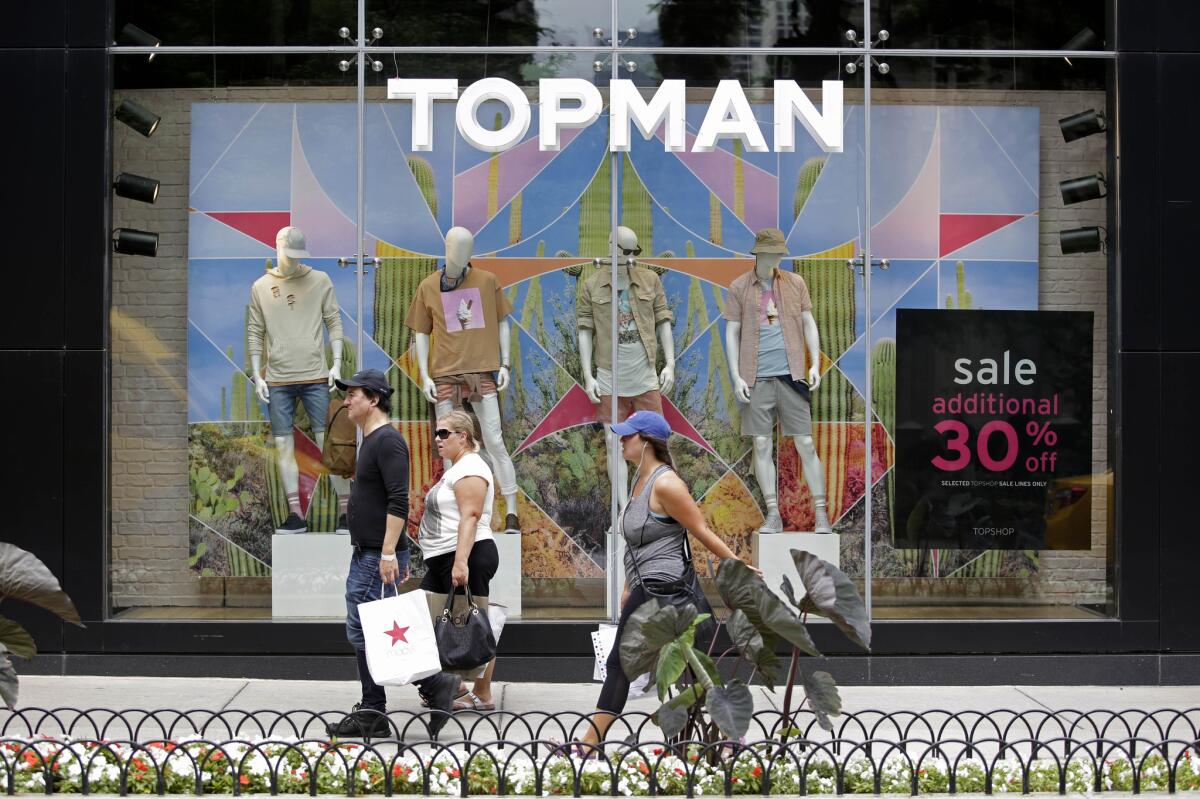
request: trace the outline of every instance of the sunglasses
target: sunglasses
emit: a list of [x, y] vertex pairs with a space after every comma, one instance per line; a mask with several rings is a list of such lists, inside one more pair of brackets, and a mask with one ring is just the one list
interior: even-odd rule
[[452, 431], [448, 429], [443, 428], [439, 428], [435, 430], [435, 435], [438, 439], [443, 440], [447, 439], [458, 431]]

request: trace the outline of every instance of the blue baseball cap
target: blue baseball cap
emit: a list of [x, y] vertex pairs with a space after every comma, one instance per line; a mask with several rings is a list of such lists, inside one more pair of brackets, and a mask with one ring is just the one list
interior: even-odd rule
[[652, 411], [644, 410], [639, 410], [630, 415], [624, 422], [609, 425], [612, 432], [620, 436], [629, 435], [636, 433], [663, 440], [667, 440], [672, 432], [667, 420], [660, 414]]

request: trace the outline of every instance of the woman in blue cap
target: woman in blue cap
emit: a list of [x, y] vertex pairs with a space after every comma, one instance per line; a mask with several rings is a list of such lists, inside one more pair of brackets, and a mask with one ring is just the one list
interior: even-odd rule
[[[730, 547], [710, 530], [687, 485], [675, 472], [668, 444], [671, 429], [665, 418], [654, 411], [638, 410], [621, 423], [609, 426], [620, 437], [621, 456], [636, 467], [635, 478], [628, 503], [618, 518], [618, 529], [624, 537], [626, 546], [624, 562], [626, 579], [615, 642], [607, 661], [607, 674], [589, 727], [580, 744], [597, 744], [604, 736], [615, 717], [622, 712], [628, 697], [630, 683], [620, 662], [619, 643], [630, 615], [650, 598], [642, 583], [673, 583], [689, 580], [693, 574], [686, 542], [689, 533], [710, 552], [722, 559], [737, 559]], [[587, 755], [586, 746], [579, 746], [580, 754]]]

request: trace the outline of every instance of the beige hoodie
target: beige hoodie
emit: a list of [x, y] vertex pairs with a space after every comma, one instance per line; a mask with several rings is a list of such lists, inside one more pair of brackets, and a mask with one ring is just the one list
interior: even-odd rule
[[323, 327], [327, 330], [331, 341], [340, 339], [343, 334], [339, 308], [331, 280], [324, 272], [300, 264], [296, 273], [286, 278], [277, 266], [254, 282], [251, 291], [247, 329], [247, 342], [250, 353], [265, 352], [266, 373], [265, 378], [269, 384], [318, 382], [327, 379], [329, 369], [325, 359]]

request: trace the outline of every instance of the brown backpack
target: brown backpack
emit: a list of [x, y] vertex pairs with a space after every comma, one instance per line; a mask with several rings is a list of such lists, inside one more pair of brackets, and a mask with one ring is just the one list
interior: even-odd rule
[[325, 436], [322, 454], [322, 463], [334, 476], [351, 477], [355, 474], [356, 462], [357, 428], [349, 416], [348, 411], [335, 396], [328, 406]]

